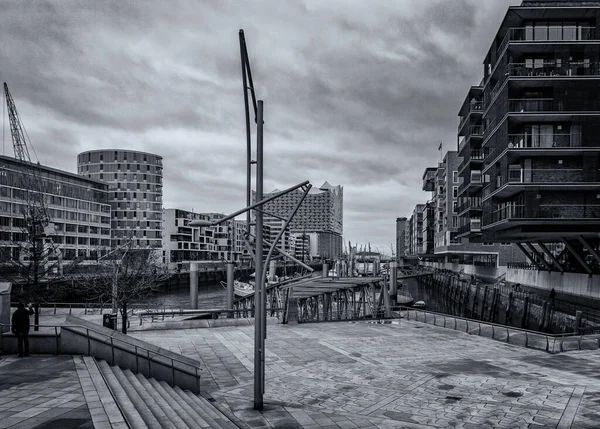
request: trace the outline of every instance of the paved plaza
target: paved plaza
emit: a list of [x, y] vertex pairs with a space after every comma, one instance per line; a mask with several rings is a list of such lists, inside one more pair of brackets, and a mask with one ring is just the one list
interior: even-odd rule
[[[80, 381], [76, 360], [72, 356], [34, 356], [23, 358], [12, 356], [0, 358], [0, 429], [94, 429], [94, 421], [98, 420], [96, 413], [101, 411], [93, 409], [93, 403], [84, 390], [88, 390], [85, 381]], [[90, 408], [94, 413], [93, 420]]]
[[232, 413], [251, 428], [451, 428], [598, 428], [600, 424], [600, 354], [598, 350], [566, 353], [555, 355], [414, 321], [396, 320], [389, 324], [335, 322], [312, 324], [269, 326], [267, 343], [265, 409], [262, 413], [253, 410], [253, 326], [172, 331], [148, 331], [132, 333], [137, 337], [202, 361], [204, 366], [202, 384], [204, 391], [215, 399], [215, 404]]

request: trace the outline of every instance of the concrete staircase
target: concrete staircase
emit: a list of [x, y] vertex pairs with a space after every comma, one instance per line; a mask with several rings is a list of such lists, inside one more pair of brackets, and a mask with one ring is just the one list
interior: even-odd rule
[[207, 428], [238, 429], [236, 425], [204, 398], [196, 395], [189, 391], [184, 391], [177, 386], [172, 387], [163, 381], [158, 381], [153, 378], [147, 379], [141, 374], [135, 374], [128, 370], [123, 370], [117, 366], [109, 366], [106, 361], [98, 360], [97, 365], [119, 408], [132, 429], [159, 429], [163, 428], [174, 429], [202, 429]]

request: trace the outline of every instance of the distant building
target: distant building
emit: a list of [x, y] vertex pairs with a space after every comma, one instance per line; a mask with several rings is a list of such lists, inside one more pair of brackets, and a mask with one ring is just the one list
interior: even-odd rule
[[108, 202], [108, 184], [99, 181], [79, 176], [72, 173], [37, 164], [29, 164], [8, 156], [0, 156], [0, 246], [13, 248], [11, 258], [16, 259], [23, 259], [18, 250], [27, 240], [24, 212], [27, 208], [26, 193], [23, 178], [27, 175], [33, 175], [34, 170], [38, 170], [44, 187], [43, 192], [50, 223], [48, 230], [48, 239], [58, 244], [61, 255], [56, 257], [71, 261], [77, 257], [87, 260], [95, 260], [110, 250], [110, 206]]
[[[343, 186], [333, 186], [326, 182], [319, 188], [311, 190], [288, 227], [291, 234], [307, 234], [310, 238], [310, 254], [311, 258], [327, 259], [338, 258], [342, 253], [343, 215]], [[267, 212], [284, 217], [290, 214], [302, 196], [302, 192], [298, 189], [265, 204], [263, 209]], [[265, 214], [264, 219], [265, 225], [277, 225], [276, 218]], [[280, 190], [265, 194], [265, 198], [276, 193]], [[256, 201], [254, 192], [252, 198]]]
[[113, 149], [114, 150], [94, 150], [81, 153], [77, 156], [79, 174], [109, 184], [109, 202], [111, 206], [111, 246], [115, 247], [124, 243], [129, 239], [133, 239], [134, 245], [140, 247], [160, 248], [162, 244], [162, 157], [157, 155], [143, 152]]
[[471, 242], [465, 237], [458, 225], [458, 216], [465, 210], [469, 210], [470, 206], [458, 205], [460, 184], [462, 179], [459, 175], [463, 168], [462, 158], [458, 157], [456, 151], [448, 151], [436, 168], [426, 168], [423, 177], [423, 190], [430, 191], [432, 196], [429, 204], [432, 211], [431, 216], [433, 217], [427, 226], [427, 232], [433, 235], [433, 251], [425, 255], [428, 261], [447, 263], [454, 263], [494, 267], [505, 266], [510, 262], [519, 262], [523, 260], [521, 252], [509, 243], [493, 243]]
[[164, 261], [170, 269], [175, 269], [192, 261], [227, 261], [232, 260], [237, 263], [248, 257], [250, 253], [243, 240], [246, 230], [246, 222], [237, 220], [214, 226], [188, 226], [192, 220], [198, 220], [213, 221], [225, 217], [225, 215], [216, 213], [198, 213], [177, 209], [164, 209], [163, 214], [163, 233], [162, 247]]
[[405, 241], [405, 231], [406, 227], [407, 219], [406, 217], [398, 217], [396, 220], [396, 259], [399, 260], [405, 256], [405, 248], [406, 250]]

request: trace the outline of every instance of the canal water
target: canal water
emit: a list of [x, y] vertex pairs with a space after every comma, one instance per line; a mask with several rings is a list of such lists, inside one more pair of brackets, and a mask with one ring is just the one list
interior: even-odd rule
[[[142, 302], [154, 306], [169, 308], [190, 308], [190, 293], [189, 284], [185, 284], [178, 287], [172, 287], [170, 290], [159, 292]], [[202, 283], [198, 285], [198, 309], [216, 309], [225, 308], [227, 303], [226, 290], [219, 282], [214, 283]]]

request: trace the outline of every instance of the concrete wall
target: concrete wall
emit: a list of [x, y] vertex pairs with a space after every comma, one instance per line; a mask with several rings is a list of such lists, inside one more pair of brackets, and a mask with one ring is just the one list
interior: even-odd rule
[[566, 273], [531, 270], [512, 269], [507, 269], [506, 281], [512, 283], [519, 283], [523, 285], [537, 288], [547, 290], [555, 289], [556, 293], [561, 293], [590, 298], [600, 299], [600, 275], [591, 275], [576, 273]]
[[1, 332], [5, 332], [10, 330], [9, 326], [11, 322], [10, 304], [11, 292], [11, 283], [4, 282], [0, 282], [0, 323], [7, 326], [0, 327]]
[[[79, 325], [75, 327], [61, 327], [60, 353], [67, 354], [83, 354], [106, 360], [110, 364], [129, 369], [134, 372], [138, 372], [149, 378], [151, 377], [198, 393], [198, 388], [195, 376], [195, 368], [200, 368], [200, 362], [129, 336], [70, 315], [66, 319], [66, 325]], [[86, 328], [92, 329], [97, 332], [87, 332]]]
[[[60, 348], [60, 337], [53, 334], [30, 332], [29, 338], [30, 352], [32, 354], [57, 354], [57, 352]], [[0, 350], [7, 354], [17, 354], [17, 337], [11, 333], [5, 333], [0, 336]]]
[[494, 281], [499, 277], [507, 273], [507, 269], [505, 266], [495, 267], [478, 266], [470, 265], [434, 262], [421, 262], [420, 265], [422, 265], [438, 269], [447, 269], [458, 273], [459, 272], [463, 271], [465, 275], [474, 275], [489, 281]]

